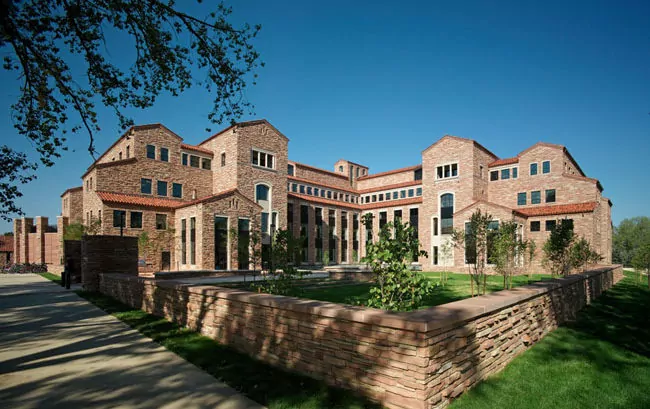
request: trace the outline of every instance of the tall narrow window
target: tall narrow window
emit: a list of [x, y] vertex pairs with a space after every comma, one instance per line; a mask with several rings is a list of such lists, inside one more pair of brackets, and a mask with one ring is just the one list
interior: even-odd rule
[[550, 173], [551, 165], [550, 161], [545, 161], [543, 162], [542, 163], [542, 173], [545, 174]]
[[315, 257], [315, 262], [320, 263], [324, 262], [323, 257], [323, 208], [315, 208], [315, 248], [316, 252]]
[[359, 247], [359, 215], [357, 214], [353, 214], [353, 262], [358, 262], [359, 260], [359, 253], [358, 255]]
[[215, 245], [215, 263], [214, 268], [217, 270], [223, 270], [227, 269], [228, 255], [227, 247], [228, 237], [228, 221], [227, 217], [219, 216], [214, 216], [214, 231], [215, 237], [214, 241]]
[[401, 222], [402, 216], [402, 210], [394, 210], [394, 220], [396, 221], [400, 220]]
[[347, 238], [348, 232], [348, 221], [347, 212], [343, 211], [341, 213], [341, 262], [348, 262], [348, 236]]
[[191, 216], [190, 221], [190, 264], [195, 265], [196, 263], [196, 218]]
[[288, 164], [287, 167], [287, 174], [290, 176], [294, 176], [294, 165], [290, 164]]
[[527, 200], [527, 196], [526, 192], [522, 192], [517, 194], [517, 204], [521, 206], [522, 205], [526, 205]]
[[514, 167], [516, 168], [512, 168], [512, 178], [514, 179], [518, 178], [518, 168]]
[[126, 157], [127, 159], [130, 158], [130, 147], [128, 144], [126, 147]]
[[438, 265], [439, 261], [438, 262], [439, 256], [439, 251], [438, 246], [434, 246], [433, 249], [433, 265]]
[[182, 184], [177, 183], [173, 183], [172, 186], [172, 196], [178, 198], [182, 198]]
[[337, 258], [336, 255], [336, 247], [337, 249], [336, 242], [336, 214], [334, 210], [329, 210], [329, 215], [328, 219], [329, 227], [329, 261], [334, 263]]
[[448, 193], [441, 196], [441, 209], [440, 213], [441, 217], [441, 234], [451, 234], [453, 230], [453, 224], [454, 202], [454, 198], [453, 194]]
[[301, 260], [304, 264], [308, 262], [308, 244], [309, 240], [308, 231], [309, 206], [305, 205], [301, 205], [300, 210], [300, 222], [301, 226], [300, 231], [300, 236], [302, 241], [301, 246]]
[[288, 203], [287, 208], [287, 229], [289, 233], [293, 236], [293, 205], [292, 203]]
[[223, 168], [226, 164], [226, 153], [224, 152], [225, 153], [221, 153], [221, 165]]
[[181, 264], [185, 265], [186, 264], [187, 264], [187, 226], [186, 219], [181, 219]]
[[186, 153], [182, 153], [182, 165], [187, 166], [188, 164], [188, 154]]
[[167, 196], [167, 192], [168, 184], [166, 181], [157, 181], [157, 195], [162, 196]]
[[439, 224], [438, 219], [439, 218], [435, 217], [433, 219], [433, 235], [436, 236], [438, 235], [439, 226], [437, 225]]
[[536, 163], [531, 163], [530, 166], [530, 176], [537, 175], [538, 171], [538, 164]]
[[532, 191], [531, 194], [531, 204], [540, 204], [541, 202], [541, 192], [539, 191]]
[[379, 213], [379, 229], [381, 230], [387, 223], [387, 212], [384, 211]]
[[168, 148], [165, 148], [161, 147], [160, 150], [160, 160], [166, 162], [170, 161], [169, 160], [169, 152]]
[[250, 221], [247, 219], [238, 219], [238, 235], [237, 239], [238, 241], [237, 245], [238, 251], [238, 268], [241, 270], [246, 270], [250, 269], [250, 256], [249, 252], [250, 242]]
[[141, 193], [146, 194], [151, 194], [152, 192], [152, 179], [145, 178], [141, 178]]
[[[409, 222], [411, 227], [413, 227], [414, 231], [414, 238], [418, 239], [419, 237], [419, 209], [417, 208], [411, 208], [409, 211]], [[413, 262], [417, 262], [418, 260], [418, 254], [414, 252], [413, 257]]]
[[146, 148], [146, 157], [150, 159], [155, 159], [155, 152], [156, 150], [154, 145], [147, 145]]
[[545, 191], [545, 199], [546, 203], [552, 203], [556, 201], [556, 193], [555, 189], [550, 189]]

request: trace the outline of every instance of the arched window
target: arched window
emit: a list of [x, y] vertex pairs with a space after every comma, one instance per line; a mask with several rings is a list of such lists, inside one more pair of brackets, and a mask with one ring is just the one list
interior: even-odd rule
[[440, 213], [441, 219], [441, 234], [451, 234], [453, 229], [454, 198], [453, 194], [447, 193], [440, 196], [441, 204]]

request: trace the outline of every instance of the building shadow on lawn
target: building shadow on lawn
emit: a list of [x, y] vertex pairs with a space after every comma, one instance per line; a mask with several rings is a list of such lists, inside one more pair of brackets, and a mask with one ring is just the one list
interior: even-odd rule
[[207, 372], [255, 401], [271, 408], [299, 408], [318, 409], [335, 408], [348, 409], [359, 408], [378, 409], [382, 407], [350, 391], [328, 386], [324, 382], [283, 370], [261, 362], [207, 337], [163, 319], [120, 303], [106, 296], [96, 293], [78, 292], [81, 296], [92, 302], [104, 311], [114, 315], [133, 328]]

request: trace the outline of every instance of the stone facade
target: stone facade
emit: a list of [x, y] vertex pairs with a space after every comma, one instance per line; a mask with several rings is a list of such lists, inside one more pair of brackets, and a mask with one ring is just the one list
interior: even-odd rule
[[[290, 228], [296, 236], [303, 235], [308, 242], [301, 260], [306, 265], [354, 263], [364, 256], [367, 240], [377, 240], [380, 226], [397, 218], [415, 223], [422, 246], [430, 255], [414, 261], [425, 270], [466, 270], [463, 251], [446, 251], [452, 229], [464, 229], [472, 209], [481, 208], [494, 216], [496, 221], [515, 220], [521, 224], [523, 238], [536, 241], [539, 252], [547, 237], [546, 224], [559, 219], [572, 219], [577, 234], [586, 238], [603, 257], [605, 263], [611, 262], [611, 201], [602, 195], [602, 187], [598, 180], [587, 177], [565, 147], [546, 143], [538, 143], [511, 158], [501, 159], [474, 140], [446, 135], [423, 151], [421, 164], [371, 175], [367, 166], [344, 159], [337, 160], [332, 171], [288, 160], [288, 139], [267, 121], [257, 120], [232, 125], [195, 146], [185, 144], [179, 135], [159, 124], [136, 126], [124, 134], [82, 175], [82, 186], [67, 190], [62, 196], [62, 214], [71, 221], [101, 219], [100, 233], [137, 236], [144, 232], [159, 234], [157, 220], [164, 215], [174, 235], [148, 262], [154, 270], [215, 269], [214, 216], [225, 211], [231, 229], [239, 219], [248, 217], [257, 204], [266, 247], [271, 229]], [[194, 232], [200, 240], [201, 255], [195, 257], [195, 264], [183, 263], [178, 254], [181, 241], [179, 214], [200, 219], [200, 229]], [[237, 268], [236, 246], [229, 242], [228, 269]], [[244, 205], [233, 211], [224, 192], [235, 194]], [[372, 231], [361, 224], [361, 218], [366, 212], [374, 215]], [[126, 211], [125, 227], [121, 229], [113, 217]], [[16, 249], [24, 249], [29, 248], [29, 243], [17, 239]], [[130, 222], [133, 211], [142, 222]], [[214, 203], [206, 207], [201, 205], [205, 200]], [[541, 269], [537, 256], [534, 269]], [[17, 225], [16, 231], [24, 230], [25, 226]]]
[[622, 266], [615, 266], [490, 294], [413, 312], [399, 313], [277, 296], [209, 286], [192, 286], [169, 280], [147, 279], [119, 274], [100, 274], [100, 291], [131, 306], [171, 320], [270, 364], [311, 376], [333, 385], [358, 391], [388, 408], [410, 409], [441, 408], [481, 380], [497, 372], [513, 359], [562, 323], [575, 317], [579, 310], [622, 278]]

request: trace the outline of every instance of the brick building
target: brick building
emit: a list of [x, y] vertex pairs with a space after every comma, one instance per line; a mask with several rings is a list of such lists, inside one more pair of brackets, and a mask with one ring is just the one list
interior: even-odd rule
[[[260, 225], [266, 247], [272, 228], [290, 229], [294, 234], [305, 238], [301, 262], [307, 265], [321, 264], [326, 257], [331, 264], [356, 262], [363, 255], [367, 241], [377, 239], [380, 227], [398, 217], [418, 227], [418, 236], [429, 256], [415, 261], [425, 270], [447, 269], [464, 270], [465, 261], [463, 251], [443, 251], [452, 228], [462, 229], [473, 211], [479, 207], [494, 216], [494, 221], [517, 220], [522, 236], [537, 241], [538, 253], [557, 219], [572, 219], [576, 233], [587, 238], [607, 263], [611, 261], [611, 202], [602, 195], [602, 187], [598, 180], [587, 177], [564, 146], [540, 142], [511, 158], [501, 159], [474, 140], [446, 135], [423, 151], [421, 164], [371, 175], [367, 166], [341, 159], [335, 163], [333, 172], [288, 160], [288, 138], [264, 119], [234, 124], [197, 145], [185, 144], [181, 137], [160, 124], [135, 126], [119, 138], [82, 176], [82, 186], [69, 189], [62, 194], [62, 216], [69, 221], [101, 220], [100, 233], [137, 236], [145, 231], [161, 242], [149, 261], [156, 270], [248, 269], [248, 236], [253, 225]], [[366, 212], [375, 215], [370, 229], [362, 224], [361, 218]]]

